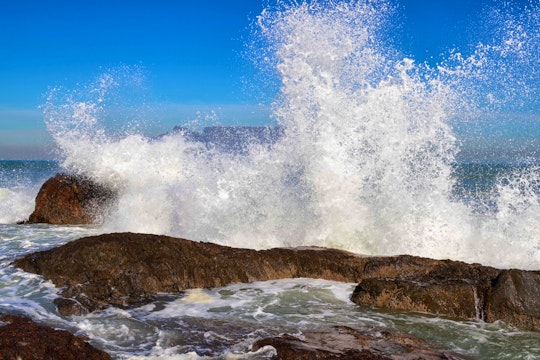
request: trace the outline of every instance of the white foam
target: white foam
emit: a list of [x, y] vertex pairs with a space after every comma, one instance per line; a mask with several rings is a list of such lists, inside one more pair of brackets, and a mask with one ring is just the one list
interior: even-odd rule
[[37, 192], [35, 190], [31, 190], [24, 188], [0, 188], [0, 224], [10, 224], [25, 220], [27, 219], [29, 215], [33, 210], [35, 196]]
[[[261, 31], [275, 57], [282, 85], [273, 116], [285, 130], [285, 136], [273, 147], [253, 145], [247, 155], [224, 153], [187, 141], [179, 134], [152, 140], [132, 133], [121, 138], [109, 136], [101, 119], [108, 91], [116, 82], [98, 80], [86, 100], [68, 98], [58, 105], [53, 95], [46, 107], [47, 126], [64, 154], [66, 168], [86, 174], [117, 189], [120, 194], [118, 203], [104, 223], [104, 231], [130, 231], [166, 234], [242, 247], [263, 248], [278, 246], [320, 245], [342, 248], [361, 253], [386, 255], [401, 253], [478, 262], [501, 267], [540, 268], [540, 224], [537, 218], [538, 197], [533, 188], [537, 182], [519, 183], [530, 190], [516, 190], [513, 183], [500, 186], [492, 201], [499, 203], [496, 214], [478, 214], [465, 204], [452, 200], [452, 164], [459, 149], [451, 122], [465, 119], [476, 110], [478, 94], [485, 88], [475, 85], [483, 79], [486, 85], [501, 71], [493, 71], [505, 58], [490, 58], [513, 49], [537, 49], [508, 39], [515, 27], [507, 30], [503, 47], [481, 45], [470, 57], [454, 53], [447, 62], [434, 69], [396, 55], [380, 34], [389, 15], [387, 2], [349, 1], [329, 4], [307, 3], [264, 11], [258, 19]], [[528, 177], [536, 178], [537, 168]], [[476, 94], [469, 99], [469, 89]]]

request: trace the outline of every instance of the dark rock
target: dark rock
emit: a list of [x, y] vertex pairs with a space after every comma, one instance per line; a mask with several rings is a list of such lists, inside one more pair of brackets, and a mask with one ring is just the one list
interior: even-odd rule
[[366, 279], [356, 288], [351, 299], [357, 304], [372, 305], [380, 308], [427, 313], [461, 319], [481, 319], [481, 310], [478, 305], [478, 298], [476, 286], [464, 280], [454, 280], [426, 283], [397, 279]]
[[365, 267], [364, 277], [353, 293], [351, 300], [360, 305], [372, 306], [394, 310], [422, 312], [459, 319], [484, 319], [485, 298], [489, 292], [491, 281], [499, 275], [500, 270], [475, 264], [467, 264], [455, 261], [427, 259], [409, 256], [377, 258], [368, 261]]
[[254, 250], [232, 248], [209, 243], [202, 243], [164, 236], [124, 233], [83, 238], [47, 251], [31, 254], [15, 261], [14, 265], [30, 272], [40, 274], [60, 287], [64, 287], [62, 295], [77, 301], [62, 307], [63, 314], [68, 314], [75, 308], [76, 313], [100, 309], [109, 305], [127, 306], [151, 300], [154, 295], [160, 293], [177, 293], [190, 288], [210, 288], [234, 283], [300, 277], [308, 277], [350, 282], [359, 282], [364, 258], [344, 251], [318, 248]]
[[492, 291], [487, 303], [486, 316], [486, 321], [492, 322], [497, 320], [501, 320], [527, 330], [540, 331], [540, 272], [513, 270], [502, 271], [500, 276], [495, 280]]
[[440, 349], [420, 339], [398, 331], [389, 329], [367, 328], [359, 330], [344, 326], [336, 326], [330, 329], [320, 330], [303, 331], [301, 337], [285, 334], [278, 337], [263, 339], [256, 342], [253, 346], [253, 352], [265, 346], [273, 346], [278, 352], [274, 359], [289, 360], [336, 359], [380, 360], [403, 359], [417, 359], [432, 360], [439, 359], [456, 360], [465, 358], [446, 350]]
[[358, 305], [379, 307], [387, 309], [424, 312], [462, 320], [477, 319], [492, 322], [500, 319], [527, 330], [540, 330], [540, 273], [516, 270], [504, 271], [479, 265], [447, 260], [435, 260], [411, 256], [365, 257], [341, 250], [318, 248], [278, 248], [260, 251], [235, 248], [156, 235], [120, 233], [83, 238], [50, 250], [28, 255], [15, 261], [14, 265], [26, 271], [40, 274], [62, 289], [61, 295], [71, 300], [58, 300], [57, 305], [63, 315], [82, 314], [110, 306], [131, 306], [150, 301], [159, 293], [178, 293], [191, 288], [210, 288], [235, 283], [301, 277], [359, 283], [351, 298]]
[[72, 224], [88, 224], [95, 223], [113, 200], [116, 197], [113, 191], [86, 178], [72, 175], [62, 174], [57, 174], [45, 182], [38, 193], [34, 212], [29, 217], [28, 223]]
[[401, 257], [398, 261], [390, 257], [385, 259], [375, 258], [366, 263], [364, 278], [353, 292], [352, 301], [360, 305], [377, 307], [394, 310], [423, 312], [462, 320], [477, 319], [492, 322], [500, 320], [525, 330], [540, 331], [540, 272], [517, 270], [500, 270], [475, 264], [469, 265], [453, 261], [441, 261], [417, 258]]
[[91, 345], [83, 338], [75, 336], [64, 330], [59, 330], [37, 324], [25, 318], [12, 315], [0, 316], [0, 360], [24, 359], [25, 360], [55, 360], [59, 359], [72, 360], [82, 359], [97, 360], [109, 360], [112, 358], [108, 354], [101, 350], [95, 348]]
[[65, 316], [70, 316], [72, 315], [79, 316], [88, 314], [88, 309], [79, 302], [73, 299], [65, 298], [56, 298], [54, 301], [60, 315]]
[[379, 257], [368, 258], [365, 265], [363, 278], [395, 278], [415, 280], [426, 282], [433, 281], [433, 282], [451, 280], [458, 280], [467, 279], [474, 282], [479, 282], [497, 277], [501, 270], [476, 264], [469, 264], [458, 261], [446, 260], [438, 260], [406, 255], [399, 256]]

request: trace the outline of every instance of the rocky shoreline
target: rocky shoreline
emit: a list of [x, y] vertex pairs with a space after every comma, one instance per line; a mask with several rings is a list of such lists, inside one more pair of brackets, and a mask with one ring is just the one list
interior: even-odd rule
[[165, 236], [133, 233], [113, 233], [79, 239], [50, 250], [30, 254], [15, 261], [13, 265], [28, 272], [39, 274], [60, 288], [62, 297], [56, 301], [60, 313], [65, 316], [85, 314], [111, 306], [127, 307], [151, 301], [159, 293], [179, 294], [188, 289], [217, 287], [237, 283], [292, 278], [310, 278], [359, 283], [350, 299], [358, 305], [394, 310], [419, 312], [461, 320], [475, 319], [490, 322], [501, 320], [524, 330], [540, 331], [540, 272], [519, 270], [499, 270], [491, 267], [448, 260], [437, 260], [406, 255], [401, 256], [367, 257], [340, 250], [324, 248], [278, 248], [263, 250], [236, 248]]
[[[129, 307], [152, 301], [159, 293], [180, 294], [187, 289], [216, 287], [231, 284], [287, 278], [311, 278], [358, 283], [350, 300], [361, 306], [392, 310], [417, 312], [459, 320], [501, 321], [524, 330], [540, 331], [540, 271], [506, 270], [449, 260], [438, 260], [409, 256], [369, 257], [329, 248], [278, 248], [256, 251], [151, 234], [115, 233], [82, 238], [52, 249], [27, 255], [14, 261], [13, 265], [25, 271], [41, 275], [61, 289], [60, 296], [54, 302], [61, 316], [83, 315], [110, 307]], [[287, 334], [257, 341], [253, 346], [253, 351], [269, 345], [276, 349], [275, 359], [464, 359], [459, 356], [409, 335], [386, 329], [337, 327], [321, 330], [305, 331], [302, 336]], [[114, 193], [88, 180], [59, 174], [45, 183], [36, 200], [36, 209], [30, 218], [30, 222], [69, 223], [94, 222], [96, 211], [106, 208], [114, 198]], [[27, 325], [30, 321], [3, 317], [0, 321], [0, 332], [10, 339], [18, 329], [27, 328], [38, 333], [43, 332], [41, 325]], [[66, 348], [79, 349], [85, 341], [79, 339], [62, 343]], [[5, 351], [5, 342], [0, 342], [0, 359], [10, 358]], [[6, 345], [12, 348], [17, 344], [27, 344], [24, 339]]]
[[[111, 307], [130, 307], [153, 301], [160, 293], [179, 294], [188, 289], [217, 287], [235, 283], [301, 277], [359, 283], [350, 298], [358, 305], [393, 310], [420, 312], [458, 320], [502, 321], [525, 330], [539, 331], [540, 327], [540, 306], [537, 295], [540, 288], [540, 273], [531, 271], [505, 270], [448, 260], [436, 260], [411, 256], [367, 257], [335, 249], [317, 248], [278, 248], [260, 251], [223, 246], [158, 235], [127, 233], [115, 233], [82, 238], [49, 250], [30, 254], [14, 261], [13, 265], [26, 271], [41, 275], [61, 289], [61, 297], [54, 301], [62, 316], [81, 315]], [[393, 359], [397, 356], [414, 359], [462, 359], [462, 357], [408, 335], [385, 329], [355, 329], [343, 327], [329, 327], [328, 329], [304, 332], [302, 336], [286, 334], [270, 339], [263, 339], [253, 345], [254, 351], [263, 346], [270, 345], [275, 348], [279, 359]]]

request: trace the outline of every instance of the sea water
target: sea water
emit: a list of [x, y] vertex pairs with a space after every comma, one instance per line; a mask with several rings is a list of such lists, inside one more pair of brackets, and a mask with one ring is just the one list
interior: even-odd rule
[[153, 303], [131, 309], [112, 308], [84, 316], [62, 317], [52, 304], [59, 290], [38, 276], [13, 268], [9, 264], [13, 259], [24, 254], [57, 246], [80, 237], [100, 233], [100, 229], [91, 227], [35, 225], [0, 225], [0, 310], [26, 315], [41, 323], [87, 337], [93, 345], [106, 351], [117, 359], [269, 359], [275, 353], [272, 348], [263, 348], [256, 352], [251, 352], [251, 344], [259, 339], [287, 332], [294, 335], [301, 335], [302, 330], [313, 330], [333, 325], [343, 325], [355, 328], [372, 327], [399, 329], [475, 359], [534, 359], [540, 356], [540, 334], [522, 331], [501, 323], [489, 324], [477, 320], [459, 321], [422, 314], [378, 310], [354, 305], [349, 298], [356, 285], [315, 279], [289, 279], [233, 285], [210, 289], [191, 289], [180, 295], [163, 294]]
[[[252, 46], [262, 66], [270, 66], [281, 84], [271, 114], [279, 136], [268, 141], [245, 141], [239, 151], [216, 146], [215, 142], [194, 140], [189, 131], [176, 131], [152, 138], [129, 126], [113, 129], [104, 119], [111, 115], [109, 97], [122, 82], [117, 73], [106, 73], [80, 90], [52, 90], [43, 107], [45, 122], [59, 149], [58, 162], [0, 162], [0, 309], [22, 312], [48, 324], [88, 336], [93, 343], [119, 358], [156, 357], [271, 358], [272, 348], [249, 355], [250, 345], [256, 338], [335, 324], [398, 328], [477, 359], [526, 359], [540, 357], [539, 336], [496, 323], [468, 322], [360, 308], [348, 301], [354, 285], [307, 279], [271, 281], [206, 290], [191, 290], [181, 295], [166, 295], [150, 305], [128, 310], [112, 309], [82, 317], [60, 317], [51, 302], [58, 290], [40, 278], [15, 269], [8, 264], [20, 255], [56, 246], [86, 235], [118, 231], [164, 234], [240, 247], [261, 248], [312, 245], [334, 247], [371, 255], [407, 254], [476, 262], [501, 268], [540, 269], [539, 164], [532, 152], [513, 150], [511, 158], [501, 153], [480, 156], [468, 131], [500, 116], [501, 123], [538, 111], [539, 9], [533, 1], [517, 13], [507, 2], [488, 12], [484, 26], [491, 36], [462, 51], [453, 48], [437, 65], [416, 62], [394, 48], [388, 31], [396, 15], [395, 4], [383, 1], [312, 1], [267, 7], [258, 18]], [[98, 226], [15, 225], [28, 217], [41, 182], [58, 170], [81, 173], [118, 191], [118, 201]]]

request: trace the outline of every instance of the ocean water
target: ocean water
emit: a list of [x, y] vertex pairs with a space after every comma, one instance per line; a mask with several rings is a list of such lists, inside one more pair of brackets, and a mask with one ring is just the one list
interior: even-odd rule
[[[437, 65], [417, 62], [396, 50], [388, 32], [397, 15], [395, 4], [384, 1], [313, 1], [270, 6], [257, 17], [251, 48], [260, 66], [270, 68], [281, 86], [273, 105], [272, 121], [280, 130], [267, 129], [268, 139], [253, 130], [214, 128], [195, 135], [188, 123], [160, 137], [149, 137], [130, 124], [111, 129], [110, 116], [119, 113], [114, 93], [130, 77], [118, 78], [119, 73], [106, 73], [82, 88], [70, 90], [52, 89], [44, 106], [44, 121], [58, 148], [57, 162], [0, 161], [0, 309], [22, 312], [45, 323], [88, 336], [94, 344], [121, 358], [269, 358], [273, 349], [250, 353], [250, 344], [258, 337], [334, 324], [399, 328], [476, 359], [532, 359], [540, 357], [539, 334], [519, 331], [502, 323], [460, 322], [415, 314], [377, 311], [353, 306], [348, 299], [355, 285], [308, 279], [285, 280], [238, 285], [208, 290], [194, 289], [178, 296], [165, 295], [153, 304], [130, 310], [112, 309], [82, 317], [60, 317], [51, 302], [58, 290], [38, 277], [16, 270], [8, 264], [22, 254], [53, 247], [86, 235], [119, 231], [164, 234], [240, 247], [260, 248], [313, 245], [339, 248], [363, 254], [385, 255], [404, 254], [477, 262], [501, 268], [540, 269], [540, 164], [529, 142], [503, 155], [500, 147], [486, 158], [486, 142], [468, 130], [511, 123], [512, 117], [537, 119], [540, 24], [538, 3], [531, 2], [518, 11], [506, 2], [486, 11], [485, 22], [477, 24], [489, 38], [481, 38], [469, 49], [451, 49]], [[16, 225], [30, 214], [37, 191], [43, 180], [60, 170], [82, 174], [119, 191], [118, 201], [97, 226]]]
[[356, 306], [348, 299], [357, 284], [343, 283], [313, 279], [290, 279], [234, 285], [211, 289], [191, 289], [180, 295], [164, 295], [153, 303], [128, 310], [113, 308], [83, 316], [64, 317], [59, 315], [52, 303], [59, 290], [36, 275], [26, 273], [10, 266], [10, 261], [23, 254], [53, 247], [83, 236], [100, 233], [101, 229], [94, 227], [31, 225], [0, 225], [0, 310], [24, 314], [41, 323], [88, 337], [93, 345], [105, 350], [116, 359], [269, 359], [275, 353], [271, 347], [251, 352], [251, 344], [259, 339], [287, 332], [300, 335], [303, 329], [311, 330], [332, 325], [346, 325], [354, 328], [373, 327], [399, 329], [475, 359], [537, 359], [540, 355], [540, 334], [522, 331], [501, 323], [489, 324], [473, 319], [469, 321], [458, 321], [422, 314], [384, 311]]

